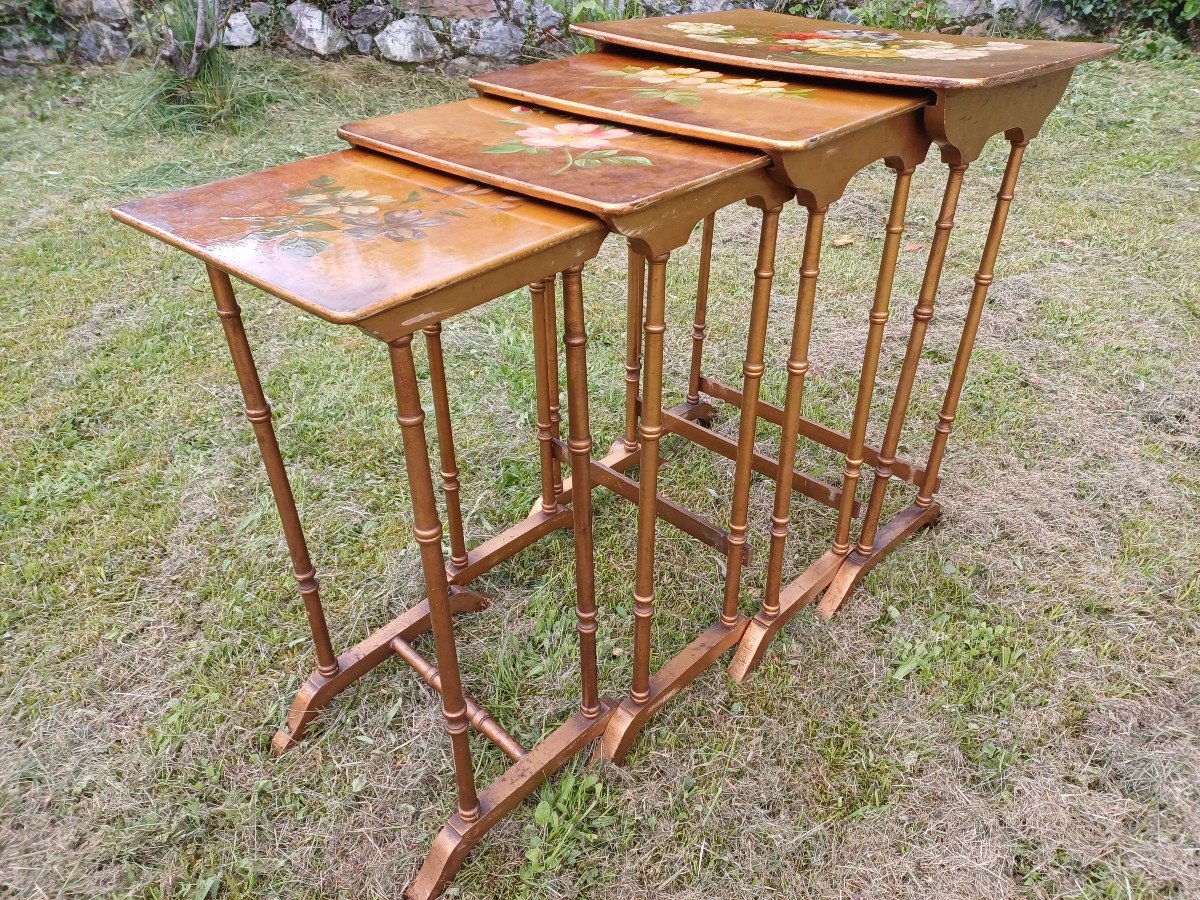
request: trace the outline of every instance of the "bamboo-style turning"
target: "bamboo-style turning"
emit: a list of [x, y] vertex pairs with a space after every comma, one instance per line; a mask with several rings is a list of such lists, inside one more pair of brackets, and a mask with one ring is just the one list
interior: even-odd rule
[[550, 357], [549, 345], [557, 338], [549, 329], [548, 318], [547, 284], [542, 280], [529, 284], [532, 303], [533, 320], [532, 327], [535, 359], [536, 425], [539, 444], [541, 487], [541, 510], [548, 515], [554, 513], [558, 507], [557, 496], [562, 491], [561, 480], [556, 486], [556, 475], [559, 471], [559, 466], [553, 455], [553, 443], [555, 439], [551, 399], [551, 385], [548, 361]]
[[809, 207], [797, 300], [788, 361], [779, 455], [780, 474], [777, 480], [771, 522], [769, 552], [761, 615], [770, 618], [778, 615], [784, 556], [791, 518], [792, 476], [797, 447], [798, 424], [802, 411], [805, 380], [809, 367], [809, 348], [826, 207]]
[[574, 267], [564, 272], [563, 298], [564, 302], [564, 342], [566, 355], [569, 440], [573, 494], [572, 510], [575, 545], [575, 564], [577, 599], [577, 629], [580, 647], [581, 690], [580, 713], [586, 718], [594, 720], [601, 712], [597, 675], [595, 577], [592, 531], [591, 476], [591, 441], [588, 395], [586, 356], [587, 341], [580, 267]]
[[704, 217], [697, 280], [688, 391], [685, 398], [688, 403], [694, 405], [700, 402], [700, 380], [702, 373], [703, 348], [706, 337], [706, 321], [715, 221], [715, 213]]
[[296, 582], [304, 604], [316, 652], [319, 674], [331, 678], [339, 672], [339, 662], [333, 650], [321, 600], [316, 572], [312, 563], [288, 478], [271, 421], [271, 409], [263, 391], [229, 276], [223, 271], [209, 264], [207, 270], [218, 313], [230, 351], [245, 404], [245, 415], [252, 425], [283, 528]]
[[897, 173], [885, 234], [884, 244], [872, 307], [869, 316], [869, 324], [855, 407], [846, 454], [841, 503], [839, 507], [836, 533], [832, 549], [841, 556], [850, 551], [849, 537], [853, 506], [861, 470], [875, 382], [885, 329], [888, 320], [892, 290], [905, 218], [912, 173], [913, 169], [903, 169]]
[[[557, 304], [555, 294], [556, 277], [551, 276], [544, 279], [545, 289], [543, 326], [545, 330], [545, 341], [546, 353], [544, 365], [547, 373], [547, 388], [549, 395], [549, 413], [552, 438], [558, 441], [561, 437], [561, 416], [558, 348]], [[556, 458], [552, 464], [552, 484], [555, 496], [563, 491], [562, 465]]]
[[[722, 627], [731, 628], [737, 624], [743, 554], [748, 526], [749, 495], [758, 420], [757, 404], [764, 370], [764, 358], [771, 289], [775, 272], [774, 267], [780, 206], [763, 211], [751, 307], [746, 354], [743, 366], [743, 386], [729, 525], [729, 551], [720, 620]], [[694, 346], [692, 363], [693, 385], [699, 386], [699, 346]], [[791, 481], [789, 472], [780, 474], [780, 484], [786, 477], [790, 491]], [[698, 397], [689, 399], [690, 403], [698, 402]]]
[[649, 258], [644, 336], [642, 406], [638, 433], [640, 441], [639, 472], [639, 502], [638, 507], [634, 602], [634, 645], [632, 683], [629, 696], [636, 705], [649, 700], [650, 657], [654, 603], [655, 546], [656, 542], [659, 445], [662, 432], [662, 381], [665, 323], [666, 268], [670, 253], [662, 253]]
[[458, 815], [466, 824], [477, 820], [480, 810], [467, 732], [468, 716], [462, 686], [449, 602], [449, 589], [441, 543], [442, 527], [437, 514], [426, 438], [423, 426], [425, 418], [419, 396], [410, 334], [388, 343], [397, 407], [397, 421], [401, 428], [413, 513], [414, 540], [419, 544], [440, 679], [445, 729], [451, 742], [458, 796]]
[[927, 264], [913, 314], [913, 320], [890, 412], [879, 452], [879, 464], [876, 468], [858, 543], [858, 552], [864, 556], [871, 553], [896, 453], [898, 449], [929, 322], [933, 316], [934, 306], [955, 217], [963, 180], [967, 165], [949, 165], [947, 180], [929, 251]]
[[447, 513], [447, 527], [451, 549], [450, 562], [453, 567], [460, 568], [467, 564], [467, 553], [462, 515], [457, 463], [448, 395], [441, 337], [441, 322], [423, 328], [427, 346], [431, 390], [433, 401], [442, 487]]
[[1005, 228], [1027, 142], [1023, 141], [1011, 141], [1009, 154], [983, 251], [979, 268], [974, 278], [974, 287], [942, 406], [940, 410], [931, 448], [925, 470], [925, 477], [914, 503], [921, 508], [928, 508], [932, 501], [937, 477], [952, 428], [988, 292], [994, 278], [994, 268]]
[[[527, 751], [499, 725], [487, 710], [479, 705], [470, 694], [464, 691], [463, 695], [467, 718], [470, 724], [502, 750], [509, 758], [515, 761], [526, 755]], [[416, 651], [412, 645], [401, 637], [395, 637], [390, 644], [392, 650], [406, 662], [422, 679], [431, 689], [440, 694], [444, 689], [439, 670]]]
[[629, 246], [627, 253], [627, 299], [625, 386], [625, 432], [623, 440], [625, 450], [632, 452], [638, 450], [638, 401], [640, 386], [641, 354], [641, 332], [644, 314], [646, 258]]

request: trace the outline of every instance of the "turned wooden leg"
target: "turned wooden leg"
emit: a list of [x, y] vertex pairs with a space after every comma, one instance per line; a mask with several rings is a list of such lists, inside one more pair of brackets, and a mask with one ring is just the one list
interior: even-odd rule
[[318, 662], [318, 673], [330, 678], [339, 672], [339, 662], [333, 650], [320, 598], [317, 576], [312, 564], [288, 478], [271, 421], [271, 408], [264, 395], [229, 276], [223, 271], [209, 264], [207, 270], [217, 309], [230, 351], [245, 404], [245, 415], [252, 424], [285, 535], [296, 581], [305, 607]]
[[692, 405], [699, 404], [700, 381], [702, 374], [703, 347], [706, 336], [706, 320], [715, 219], [715, 214], [709, 214], [703, 221], [699, 266], [697, 276], [697, 283], [688, 392], [686, 396], [686, 402]]
[[624, 449], [629, 453], [638, 450], [638, 404], [641, 361], [641, 330], [643, 325], [644, 309], [646, 258], [629, 246], [627, 253], [627, 303], [626, 392]]
[[469, 824], [479, 818], [480, 810], [468, 737], [468, 717], [461, 680], [452, 620], [449, 590], [441, 542], [442, 528], [436, 507], [428, 449], [423, 425], [425, 416], [420, 401], [411, 345], [411, 334], [388, 343], [397, 404], [397, 420], [401, 428], [413, 511], [414, 535], [420, 549], [439, 674], [441, 682], [445, 727], [451, 741], [458, 795], [458, 817]]
[[[761, 226], [743, 377], [742, 397], [729, 526], [729, 551], [720, 623], [728, 629], [738, 623], [741, 575], [748, 524], [749, 497], [758, 417], [758, 402], [764, 369], [764, 357], [771, 290], [773, 279], [779, 214], [781, 207], [764, 210]], [[693, 345], [693, 369], [698, 387], [699, 345]]]
[[779, 456], [780, 472], [777, 481], [773, 507], [767, 571], [762, 614], [772, 619], [779, 614], [779, 600], [787, 537], [789, 529], [792, 492], [792, 479], [806, 376], [809, 369], [809, 350], [816, 286], [818, 278], [826, 207], [809, 208], [797, 304], [788, 363], [783, 419]]
[[730, 667], [729, 675], [740, 682], [757, 663], [774, 633], [806, 602], [806, 598], [795, 599], [789, 591], [787, 609], [782, 603], [782, 576], [790, 518], [794, 466], [806, 375], [809, 369], [809, 348], [826, 207], [809, 207], [798, 294], [787, 372], [779, 454], [779, 470], [774, 498], [764, 597], [761, 609], [749, 625]]
[[[406, 896], [412, 900], [432, 900], [440, 895], [478, 841], [542, 783], [601, 734], [616, 708], [613, 699], [599, 697], [595, 640], [596, 624], [590, 490], [591, 448], [588, 414], [585, 326], [580, 267], [574, 267], [563, 273], [564, 317], [569, 438], [567, 443], [572, 469], [572, 511], [576, 557], [577, 621], [581, 659], [581, 703], [578, 711], [528, 752], [510, 739], [480, 707], [474, 706], [476, 725], [517, 761], [479, 794], [475, 815], [468, 819], [460, 812], [451, 817], [435, 840]], [[445, 691], [449, 689], [444, 676], [417, 657], [410, 661], [430, 684]], [[398, 652], [407, 649], [400, 643]]]
[[912, 172], [912, 168], [898, 171], [885, 233], [885, 238], [873, 304], [869, 316], [868, 332], [855, 407], [846, 455], [842, 495], [833, 550], [841, 556], [850, 551], [849, 537], [854, 504], [861, 470], [875, 382], [885, 329], [888, 318], [901, 237], [903, 233]]
[[925, 470], [925, 476], [915, 501], [917, 507], [928, 508], [931, 504], [945, 450], [952, 428], [988, 292], [994, 278], [994, 268], [1005, 228], [1027, 142], [1011, 141], [1010, 151], [986, 240], [979, 268], [974, 278], [974, 286], [964, 325]]
[[[551, 276], [544, 279], [545, 288], [544, 321], [546, 354], [545, 361], [549, 399], [550, 424], [552, 437], [556, 441], [561, 440], [561, 419], [560, 390], [558, 358], [558, 337], [556, 291], [556, 276]], [[556, 496], [562, 493], [563, 489], [562, 463], [554, 456], [552, 463], [553, 488]]]
[[[866, 571], [862, 563], [873, 556], [882, 510], [895, 461], [929, 323], [932, 316], [967, 164], [948, 165], [948, 176], [922, 282], [914, 311], [912, 324], [873, 478], [867, 507], [856, 547], [846, 559], [846, 566], [817, 603], [817, 613], [827, 618], [834, 614]], [[926, 524], [936, 517], [936, 513], [920, 522]], [[891, 543], [886, 549], [891, 550], [896, 544]]]
[[[657, 499], [660, 437], [663, 431], [662, 413], [663, 345], [665, 328], [666, 269], [670, 253], [650, 257], [645, 325], [642, 406], [640, 420], [639, 484], [634, 602], [634, 646], [631, 690], [624, 704], [641, 707], [650, 699], [650, 661], [654, 599], [655, 551], [657, 516]], [[626, 734], [612, 734], [613, 718], [600, 745], [599, 756], [618, 762], [627, 750]]]
[[426, 340], [435, 419], [442, 486], [447, 512], [447, 522], [451, 551], [450, 562], [453, 567], [460, 568], [466, 565], [468, 560], [461, 509], [460, 489], [447, 387], [441, 335], [442, 327], [440, 322], [423, 328]]
[[631, 697], [636, 702], [644, 702], [648, 697], [655, 574], [656, 512], [660, 440], [662, 432], [662, 392], [665, 321], [666, 270], [669, 253], [649, 258], [647, 309], [644, 330], [645, 352], [640, 423], [639, 496], [635, 582], [635, 642]]
[[548, 332], [547, 321], [546, 282], [538, 281], [529, 286], [532, 298], [535, 377], [537, 412], [536, 424], [539, 444], [541, 481], [541, 510], [548, 515], [553, 514], [558, 507], [557, 495], [561, 489], [556, 490], [555, 477], [558, 467], [553, 450], [554, 434], [553, 429], [549, 369], [549, 342], [556, 340], [556, 336]]
[[587, 343], [580, 266], [564, 271], [564, 338], [566, 360], [569, 440], [573, 494], [572, 502], [577, 598], [577, 627], [580, 648], [581, 690], [580, 714], [592, 720], [601, 713], [597, 673], [595, 579], [591, 494], [591, 440], [589, 416], [586, 351]]

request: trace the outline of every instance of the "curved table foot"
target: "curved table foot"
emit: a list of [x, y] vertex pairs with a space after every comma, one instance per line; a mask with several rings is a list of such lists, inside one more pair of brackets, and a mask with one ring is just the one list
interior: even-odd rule
[[801, 610], [807, 606], [834, 578], [845, 558], [831, 551], [827, 551], [780, 592], [778, 615], [768, 618], [761, 612], [750, 621], [728, 670], [729, 678], [741, 684], [759, 665], [766, 650], [778, 632]]
[[714, 661], [739, 640], [749, 620], [742, 615], [730, 629], [718, 623], [711, 626], [651, 677], [649, 685], [649, 698], [640, 705], [627, 696], [614, 714], [597, 749], [595, 757], [618, 765], [623, 762], [639, 732], [653, 715], [671, 698], [690, 683]]
[[467, 855], [488, 831], [584, 747], [598, 737], [607, 724], [616, 707], [615, 698], [600, 698], [601, 712], [591, 720], [577, 712], [494, 781], [479, 796], [480, 816], [471, 823], [465, 823], [456, 812], [436, 837], [415, 879], [404, 895], [411, 900], [430, 900], [439, 896], [461, 867]]
[[914, 532], [939, 520], [942, 514], [941, 508], [935, 503], [926, 509], [912, 504], [903, 509], [878, 532], [872, 553], [865, 556], [853, 549], [821, 598], [815, 609], [822, 618], [830, 619], [848, 598], [865, 575]]
[[[336, 695], [394, 654], [390, 644], [397, 636], [409, 642], [430, 629], [428, 602], [423, 600], [339, 656], [339, 671], [329, 678], [314, 671], [298, 691], [285, 722], [272, 738], [272, 750], [277, 757], [303, 738], [311, 721]], [[455, 588], [450, 595], [451, 613], [474, 612], [484, 609], [490, 601], [486, 595], [466, 588]]]

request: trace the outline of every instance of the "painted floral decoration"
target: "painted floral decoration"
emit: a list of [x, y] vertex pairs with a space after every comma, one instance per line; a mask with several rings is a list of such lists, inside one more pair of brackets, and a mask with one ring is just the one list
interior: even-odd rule
[[898, 33], [874, 31], [833, 29], [808, 33], [777, 33], [775, 43], [792, 48], [791, 52], [850, 57], [949, 60], [965, 60], [985, 58], [997, 52], [1005, 52], [1023, 49], [1024, 45], [1012, 42], [990, 41], [975, 45], [965, 45], [939, 40], [905, 38]]
[[832, 29], [809, 32], [781, 32], [756, 34], [740, 31], [734, 26], [717, 23], [688, 21], [668, 23], [665, 27], [682, 33], [690, 39], [703, 42], [737, 45], [767, 44], [769, 49], [800, 55], [804, 54], [867, 59], [966, 60], [985, 58], [994, 54], [1024, 49], [1026, 45], [1014, 42], [990, 41], [977, 44], [960, 44], [942, 40], [909, 38], [895, 32], [860, 29]]
[[669, 23], [665, 27], [682, 32], [692, 39], [703, 42], [744, 45], [758, 44], [763, 42], [760, 38], [748, 35], [738, 31], [735, 26], [716, 23], [686, 21]]
[[[645, 156], [625, 154], [613, 143], [635, 135], [630, 130], [589, 122], [562, 122], [552, 125], [537, 125], [522, 121], [500, 120], [506, 125], [518, 127], [512, 139], [483, 149], [483, 153], [494, 154], [526, 153], [538, 155], [561, 150], [565, 156], [565, 163], [550, 174], [559, 175], [574, 168], [590, 169], [608, 165], [633, 166], [652, 166], [653, 162]], [[512, 107], [514, 113], [530, 113], [528, 107]]]
[[[332, 246], [329, 240], [314, 235], [337, 233], [355, 239], [385, 238], [397, 242], [425, 239], [425, 231], [445, 224], [447, 219], [463, 217], [474, 209], [510, 210], [519, 206], [519, 198], [497, 193], [490, 188], [469, 184], [443, 189], [429, 187], [411, 191], [403, 200], [384, 194], [373, 194], [368, 190], [342, 187], [331, 176], [322, 176], [308, 182], [306, 186], [289, 192], [286, 200], [297, 209], [285, 214], [262, 216], [224, 217], [229, 221], [242, 221], [250, 224], [249, 236], [262, 241], [278, 241], [280, 250], [307, 258], [323, 253]], [[426, 210], [413, 205], [423, 201]]]
[[785, 81], [732, 77], [719, 72], [690, 67], [628, 66], [622, 69], [606, 70], [600, 74], [610, 77], [619, 77], [639, 84], [633, 91], [635, 96], [645, 99], [660, 99], [673, 103], [688, 105], [700, 103], [706, 95], [716, 94], [731, 95], [750, 95], [772, 98], [811, 99], [812, 90], [792, 87]]

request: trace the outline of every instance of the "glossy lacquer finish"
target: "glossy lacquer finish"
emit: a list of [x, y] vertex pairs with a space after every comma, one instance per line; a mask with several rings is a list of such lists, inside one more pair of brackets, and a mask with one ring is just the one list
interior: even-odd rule
[[721, 12], [572, 25], [572, 31], [604, 43], [624, 46], [666, 55], [786, 73], [885, 84], [951, 89], [971, 89], [1001, 85], [1076, 66], [1115, 53], [1117, 48], [1109, 44], [1019, 40], [1004, 40], [870, 28], [754, 10], [731, 10]]
[[924, 92], [890, 93], [819, 81], [768, 77], [728, 68], [716, 68], [673, 60], [659, 60], [615, 52], [599, 52], [578, 55], [477, 76], [469, 81], [478, 91], [584, 116], [592, 116], [632, 126], [758, 150], [797, 153], [879, 122], [924, 107], [928, 99]]
[[608, 123], [588, 121], [490, 98], [479, 98], [430, 109], [415, 110], [343, 126], [338, 134], [353, 144], [495, 186], [578, 208], [608, 219], [633, 214], [741, 173], [767, 167], [768, 159], [760, 154], [646, 133]]
[[518, 271], [519, 280], [505, 288], [499, 282], [505, 269], [549, 251], [553, 257], [535, 274], [539, 277], [590, 257], [576, 246], [597, 246], [604, 228], [589, 217], [367, 152], [351, 149], [116, 207], [113, 216], [331, 322], [363, 324], [392, 309], [457, 286], [469, 294], [476, 279], [488, 281], [496, 288], [477, 295], [480, 302], [533, 280]]

